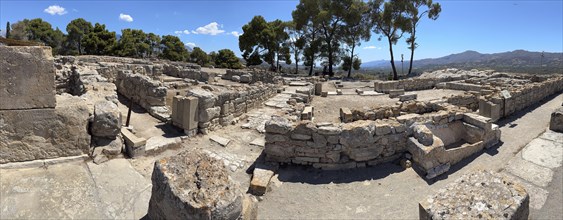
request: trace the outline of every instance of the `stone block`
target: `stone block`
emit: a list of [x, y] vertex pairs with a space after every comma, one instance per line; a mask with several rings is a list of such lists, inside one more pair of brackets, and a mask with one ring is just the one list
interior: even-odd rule
[[475, 219], [479, 218], [488, 219], [528, 219], [529, 213], [529, 196], [523, 186], [515, 182], [500, 174], [489, 171], [477, 171], [464, 175], [447, 186], [444, 190], [440, 190], [437, 194], [429, 197], [419, 203], [419, 219]]
[[223, 162], [213, 158], [204, 153], [193, 150], [189, 150], [173, 156], [164, 158], [156, 161], [154, 167], [152, 177], [152, 190], [147, 217], [150, 219], [236, 219], [241, 215], [243, 195], [236, 182], [233, 181], [225, 167]]
[[341, 121], [345, 123], [354, 121], [353, 120], [353, 116], [352, 113], [349, 108], [340, 108], [340, 117]]
[[241, 75], [240, 78], [240, 82], [243, 83], [250, 83], [252, 80], [252, 75], [248, 74], [243, 74], [245, 75]]
[[417, 98], [417, 94], [406, 94], [404, 95], [400, 95], [399, 97], [399, 101], [403, 102], [405, 101], [416, 100]]
[[467, 123], [478, 127], [483, 129], [487, 132], [491, 130], [491, 120], [490, 118], [479, 115], [472, 113], [464, 113], [463, 121]]
[[561, 107], [557, 109], [551, 114], [549, 129], [556, 132], [560, 132], [563, 133], [563, 107]]
[[0, 164], [12, 162], [18, 162], [34, 160], [73, 156], [87, 154], [90, 148], [91, 137], [88, 132], [88, 121], [89, 113], [87, 105], [81, 98], [69, 96], [64, 98], [59, 98], [57, 107], [53, 109], [4, 110], [0, 110]]
[[286, 118], [279, 116], [272, 116], [270, 120], [266, 122], [265, 127], [265, 131], [268, 133], [281, 134], [285, 134], [289, 132], [292, 128], [292, 124]]
[[121, 127], [121, 134], [125, 142], [126, 149], [126, 153], [132, 158], [138, 156], [144, 155], [145, 151], [145, 147], [147, 140], [144, 138], [139, 137], [129, 131], [127, 128], [123, 127], [122, 129]]
[[220, 146], [225, 147], [230, 143], [230, 139], [225, 138], [213, 135], [209, 137], [210, 140], [219, 144]]
[[305, 107], [301, 114], [301, 120], [312, 120], [314, 116], [313, 113], [314, 112], [313, 107], [309, 106]]
[[327, 97], [328, 95], [328, 91], [322, 91], [321, 93], [321, 97]]
[[14, 47], [0, 46], [0, 76], [0, 110], [30, 109], [47, 108], [55, 108], [56, 103], [55, 92], [55, 70], [51, 48], [36, 46]]
[[315, 83], [315, 95], [319, 96], [322, 95], [323, 89], [322, 91], [323, 85], [323, 83]]
[[400, 96], [405, 94], [405, 93], [404, 89], [391, 89], [393, 90], [388, 90], [389, 96], [389, 98], [396, 98]]
[[342, 90], [341, 89], [337, 89], [336, 92], [337, 95], [343, 95]]
[[197, 97], [188, 96], [188, 97], [180, 96], [173, 97], [172, 110], [172, 122], [174, 125], [189, 131], [197, 129], [198, 125], [198, 107], [199, 101]]
[[99, 101], [94, 106], [94, 117], [91, 126], [91, 133], [93, 136], [102, 137], [113, 139], [120, 133], [122, 118], [121, 112], [119, 111], [118, 107], [115, 103], [108, 101]]
[[501, 106], [497, 104], [492, 103], [482, 99], [480, 99], [479, 102], [479, 114], [483, 116], [491, 118], [492, 122], [496, 121], [502, 117]]

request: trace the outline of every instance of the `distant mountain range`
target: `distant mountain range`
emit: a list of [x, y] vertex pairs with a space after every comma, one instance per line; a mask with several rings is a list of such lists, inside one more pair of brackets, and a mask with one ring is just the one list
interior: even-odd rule
[[[528, 72], [536, 70], [541, 66], [544, 69], [561, 72], [563, 69], [563, 53], [544, 53], [542, 58], [542, 52], [533, 52], [522, 50], [517, 50], [509, 52], [485, 54], [471, 50], [438, 58], [415, 60], [412, 66], [416, 68], [429, 69], [454, 68], [470, 69], [473, 68], [487, 68], [494, 69], [498, 71], [515, 71]], [[386, 69], [391, 68], [389, 60], [380, 60], [367, 62], [362, 64], [362, 69]], [[401, 67], [401, 61], [394, 61], [399, 71]], [[409, 61], [404, 62], [405, 69], [407, 70]]]

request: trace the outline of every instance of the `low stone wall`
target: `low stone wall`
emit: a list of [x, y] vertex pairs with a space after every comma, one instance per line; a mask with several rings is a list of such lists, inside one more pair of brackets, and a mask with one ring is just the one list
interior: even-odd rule
[[535, 104], [548, 97], [554, 94], [561, 93], [563, 90], [563, 76], [556, 76], [540, 82], [529, 83], [522, 86], [509, 89], [510, 98], [504, 98], [499, 91], [491, 95], [484, 96], [480, 101], [479, 106], [479, 113], [484, 116], [489, 117], [496, 121], [501, 118], [503, 118], [523, 109]]
[[411, 78], [402, 80], [392, 81], [377, 81], [374, 83], [375, 91], [380, 92], [388, 93], [389, 90], [403, 89], [406, 91], [412, 91], [430, 89], [434, 88], [438, 83], [453, 81], [462, 79], [462, 77], [446, 77], [444, 78]]
[[479, 109], [479, 97], [476, 95], [469, 93], [464, 93], [466, 94], [458, 95], [453, 95], [449, 97], [447, 97], [447, 102], [453, 105], [464, 107], [473, 111], [475, 111]]
[[187, 96], [195, 97], [198, 99], [197, 116], [198, 128], [200, 132], [206, 134], [208, 130], [213, 130], [218, 127], [228, 125], [235, 121], [237, 117], [239, 117], [251, 109], [256, 108], [268, 99], [276, 94], [279, 86], [275, 84], [263, 84], [259, 83], [251, 86], [245, 85], [224, 87], [218, 86], [204, 86], [191, 89], [187, 92]]
[[[236, 70], [228, 69], [224, 75], [222, 75], [222, 79], [240, 82], [243, 83], [254, 83], [259, 81], [265, 83], [272, 83], [276, 84], [282, 81], [279, 73], [268, 71], [254, 69], [252, 70]], [[247, 79], [244, 78], [249, 78]]]
[[162, 86], [160, 82], [153, 80], [149, 77], [144, 75], [138, 74], [134, 74], [132, 71], [124, 70], [119, 72], [116, 79], [117, 91], [120, 94], [132, 100], [144, 108], [150, 111], [151, 107], [158, 106], [165, 106], [166, 100], [167, 88]]
[[344, 124], [327, 126], [304, 121], [294, 125], [284, 118], [275, 115], [271, 120], [266, 123], [266, 143], [265, 148], [266, 160], [276, 162], [309, 165], [319, 168], [331, 170], [370, 166], [394, 160], [400, 157], [406, 150], [406, 143], [408, 135], [406, 126], [394, 120], [362, 121]]
[[373, 108], [351, 109], [352, 115], [351, 121], [364, 120], [372, 120], [385, 119], [395, 117], [397, 118], [404, 115], [411, 114], [422, 114], [441, 111], [442, 110], [452, 110], [460, 112], [465, 112], [469, 111], [465, 108], [449, 104], [445, 100], [423, 101], [419, 101], [413, 100], [411, 101], [400, 102], [393, 105], [384, 105]]

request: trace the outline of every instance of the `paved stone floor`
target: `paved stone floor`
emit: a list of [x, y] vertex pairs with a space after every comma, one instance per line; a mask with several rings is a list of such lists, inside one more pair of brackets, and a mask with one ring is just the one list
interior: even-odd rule
[[[414, 169], [404, 170], [396, 164], [386, 164], [376, 167], [343, 171], [324, 171], [298, 166], [282, 167], [271, 183], [271, 189], [259, 201], [259, 219], [286, 219], [290, 218], [311, 219], [359, 218], [418, 219], [418, 202], [470, 170], [477, 169], [486, 169], [500, 171], [522, 182], [531, 194], [531, 219], [559, 219], [563, 216], [561, 150], [563, 146], [559, 135], [549, 132], [545, 133], [550, 113], [563, 102], [563, 95], [559, 95], [546, 102], [499, 122], [502, 132], [501, 145], [454, 165], [448, 173], [437, 180], [424, 181]], [[115, 218], [124, 219], [138, 219], [146, 214], [151, 191], [150, 177], [154, 160], [163, 156], [176, 154], [178, 150], [170, 150], [153, 157], [143, 157], [136, 159], [114, 159], [101, 165], [79, 162], [54, 165], [39, 168], [17, 169], [0, 169], [0, 219], [11, 219], [15, 218], [38, 219], [52, 218], [101, 219]], [[261, 147], [249, 144], [261, 136], [257, 130], [261, 122], [252, 123], [249, 130], [240, 126], [255, 119], [249, 119], [210, 134], [230, 139], [231, 143], [225, 148], [211, 142], [208, 136], [199, 136], [187, 142], [188, 147], [206, 146], [209, 151], [233, 166], [235, 180], [241, 182], [241, 188], [248, 188], [249, 175], [245, 171], [260, 154]], [[251, 112], [256, 116], [275, 113], [272, 107]], [[264, 117], [256, 117], [259, 122]]]

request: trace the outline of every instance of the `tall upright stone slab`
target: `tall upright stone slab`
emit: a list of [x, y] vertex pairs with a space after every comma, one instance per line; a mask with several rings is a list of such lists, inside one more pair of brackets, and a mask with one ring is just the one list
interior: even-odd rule
[[185, 133], [189, 135], [193, 135], [197, 132], [198, 124], [198, 98], [190, 96], [191, 97], [178, 96], [173, 97], [172, 110], [172, 121], [174, 125], [183, 129], [184, 129]]
[[0, 110], [32, 109], [47, 108], [54, 108], [56, 104], [55, 95], [55, 70], [53, 64], [53, 60], [52, 51], [50, 47], [35, 46], [31, 47], [14, 47], [0, 46]]

